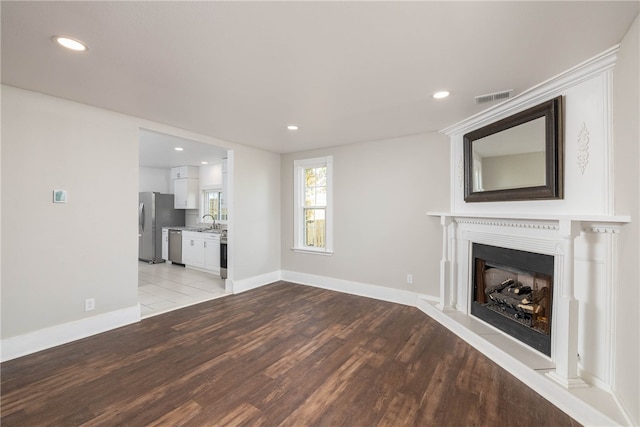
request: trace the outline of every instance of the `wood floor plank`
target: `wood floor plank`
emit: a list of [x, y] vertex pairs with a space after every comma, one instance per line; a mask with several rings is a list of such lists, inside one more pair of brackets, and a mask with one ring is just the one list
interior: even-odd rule
[[576, 422], [463, 341], [415, 308], [280, 281], [271, 285], [150, 318], [131, 325], [1, 364], [0, 423], [4, 426], [144, 426], [148, 425], [221, 426], [466, 426], [578, 426]]
[[161, 427], [169, 425], [177, 427], [185, 425], [200, 412], [202, 406], [191, 400], [185, 404], [165, 414], [148, 425], [147, 427]]

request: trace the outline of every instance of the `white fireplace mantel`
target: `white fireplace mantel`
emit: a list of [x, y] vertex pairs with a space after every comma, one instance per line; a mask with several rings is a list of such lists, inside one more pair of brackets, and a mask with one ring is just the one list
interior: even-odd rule
[[629, 215], [600, 215], [566, 214], [558, 215], [552, 214], [548, 215], [542, 214], [518, 213], [483, 213], [464, 212], [460, 213], [444, 212], [428, 212], [427, 216], [448, 217], [457, 220], [472, 219], [483, 220], [522, 221], [524, 226], [537, 227], [539, 222], [556, 223], [567, 221], [579, 222], [587, 224], [609, 224], [612, 228], [612, 232], [621, 226], [632, 221]]
[[[585, 320], [585, 314], [579, 312], [581, 306], [592, 305], [592, 301], [583, 301], [576, 295], [575, 280], [579, 277], [580, 295], [584, 294], [584, 277], [589, 275], [592, 268], [581, 259], [583, 253], [600, 253], [615, 249], [615, 237], [630, 220], [630, 216], [588, 215], [547, 215], [516, 213], [481, 213], [427, 212], [430, 217], [439, 217], [443, 227], [442, 258], [440, 264], [440, 293], [437, 305], [424, 303], [421, 308], [525, 382], [536, 382], [534, 389], [546, 397], [557, 392], [558, 383], [570, 394], [565, 408], [584, 413], [584, 407], [580, 409], [580, 399], [575, 399], [576, 389], [594, 386], [595, 392], [609, 392], [609, 378], [589, 369], [594, 360], [604, 360], [601, 365], [611, 364], [609, 355], [591, 351], [593, 346], [584, 339], [579, 350], [579, 336], [592, 332], [585, 330], [594, 325], [602, 330], [610, 329], [612, 308], [606, 305], [603, 318]], [[550, 255], [555, 257], [554, 288], [554, 305], [551, 358], [542, 355], [496, 330], [490, 333], [482, 332], [482, 328], [495, 329], [470, 315], [471, 249], [473, 242]], [[615, 276], [614, 254], [608, 254], [603, 263], [611, 282]], [[529, 373], [546, 372], [546, 381], [538, 379], [539, 373], [529, 378]], [[611, 284], [589, 279], [608, 289]], [[520, 362], [528, 358], [536, 361], [528, 364]], [[563, 398], [556, 397], [549, 400], [561, 403]], [[514, 347], [521, 355], [513, 358]], [[576, 255], [576, 241], [579, 237], [579, 243]], [[596, 235], [603, 237], [587, 237]]]

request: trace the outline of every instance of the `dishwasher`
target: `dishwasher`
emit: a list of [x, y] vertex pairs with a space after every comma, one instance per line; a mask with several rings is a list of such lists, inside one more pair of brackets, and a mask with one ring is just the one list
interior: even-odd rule
[[169, 260], [173, 263], [182, 264], [182, 230], [170, 229], [169, 232]]

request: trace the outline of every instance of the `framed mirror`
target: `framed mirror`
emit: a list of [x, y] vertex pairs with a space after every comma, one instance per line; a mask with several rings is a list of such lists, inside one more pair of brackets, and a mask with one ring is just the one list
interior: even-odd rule
[[561, 96], [466, 134], [463, 138], [464, 150], [464, 202], [518, 201], [523, 200], [558, 199], [563, 198], [563, 134], [563, 99]]

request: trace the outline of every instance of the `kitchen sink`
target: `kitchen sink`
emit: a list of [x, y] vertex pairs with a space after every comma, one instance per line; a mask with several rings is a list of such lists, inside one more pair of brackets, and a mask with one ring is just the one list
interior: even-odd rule
[[215, 229], [208, 227], [206, 228], [188, 227], [184, 229], [186, 230], [185, 231], [193, 232], [208, 233], [217, 234], [221, 234], [222, 229]]
[[188, 231], [195, 232], [210, 233], [214, 233], [218, 234], [222, 231], [221, 230], [208, 228], [190, 228], [186, 230]]

